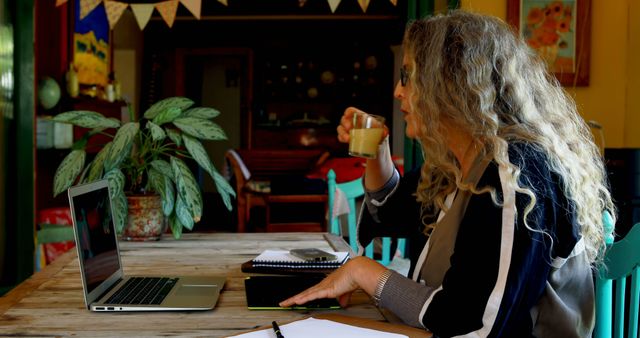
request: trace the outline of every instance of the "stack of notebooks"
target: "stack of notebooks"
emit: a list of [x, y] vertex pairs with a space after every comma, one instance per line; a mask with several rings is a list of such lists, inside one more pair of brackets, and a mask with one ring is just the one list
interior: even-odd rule
[[336, 256], [336, 260], [316, 261], [308, 261], [291, 255], [288, 251], [272, 250], [266, 250], [257, 257], [243, 264], [241, 268], [243, 272], [256, 273], [283, 274], [327, 274], [343, 265], [349, 258], [348, 252], [333, 252], [332, 254]]

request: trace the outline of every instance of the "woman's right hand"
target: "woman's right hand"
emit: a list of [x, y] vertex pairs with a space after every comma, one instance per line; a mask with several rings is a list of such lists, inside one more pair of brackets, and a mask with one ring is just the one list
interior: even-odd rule
[[353, 115], [357, 112], [363, 112], [355, 107], [346, 108], [342, 117], [341, 118], [340, 124], [337, 128], [338, 140], [343, 143], [349, 143], [350, 137], [350, 131], [353, 127]]
[[[343, 143], [349, 143], [350, 137], [350, 131], [353, 127], [353, 115], [356, 113], [367, 113], [363, 111], [354, 107], [347, 107], [341, 119], [340, 124], [337, 128], [338, 140]], [[385, 124], [384, 131], [381, 141], [388, 135], [388, 129]]]

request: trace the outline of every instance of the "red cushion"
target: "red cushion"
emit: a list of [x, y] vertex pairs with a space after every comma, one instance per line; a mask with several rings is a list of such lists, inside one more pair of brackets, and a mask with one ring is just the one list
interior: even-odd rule
[[321, 165], [308, 174], [307, 178], [321, 179], [326, 180], [329, 170], [333, 169], [336, 174], [336, 182], [341, 183], [351, 181], [360, 178], [364, 173], [366, 160], [365, 158], [351, 157], [345, 157], [343, 158], [332, 158], [327, 160]]

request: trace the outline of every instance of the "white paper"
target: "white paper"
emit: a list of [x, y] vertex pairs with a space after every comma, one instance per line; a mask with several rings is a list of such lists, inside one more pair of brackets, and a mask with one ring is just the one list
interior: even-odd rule
[[[358, 327], [322, 319], [310, 318], [279, 326], [284, 337], [326, 338], [326, 337], [337, 338], [408, 338], [408, 336], [399, 334]], [[273, 329], [262, 330], [233, 336], [239, 338], [271, 338], [275, 337]]]
[[316, 263], [321, 264], [339, 263], [343, 262], [348, 255], [348, 252], [329, 252], [333, 254], [338, 258], [336, 260], [324, 261], [310, 262], [298, 257], [291, 255], [289, 251], [281, 250], [265, 250], [258, 256], [252, 261], [257, 262], [272, 262], [295, 263]]

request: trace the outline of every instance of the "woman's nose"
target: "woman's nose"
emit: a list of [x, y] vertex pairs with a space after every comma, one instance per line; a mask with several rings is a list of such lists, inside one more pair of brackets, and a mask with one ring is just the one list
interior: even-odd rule
[[394, 97], [397, 99], [402, 99], [404, 96], [404, 88], [401, 84], [399, 80], [396, 84], [394, 91]]

